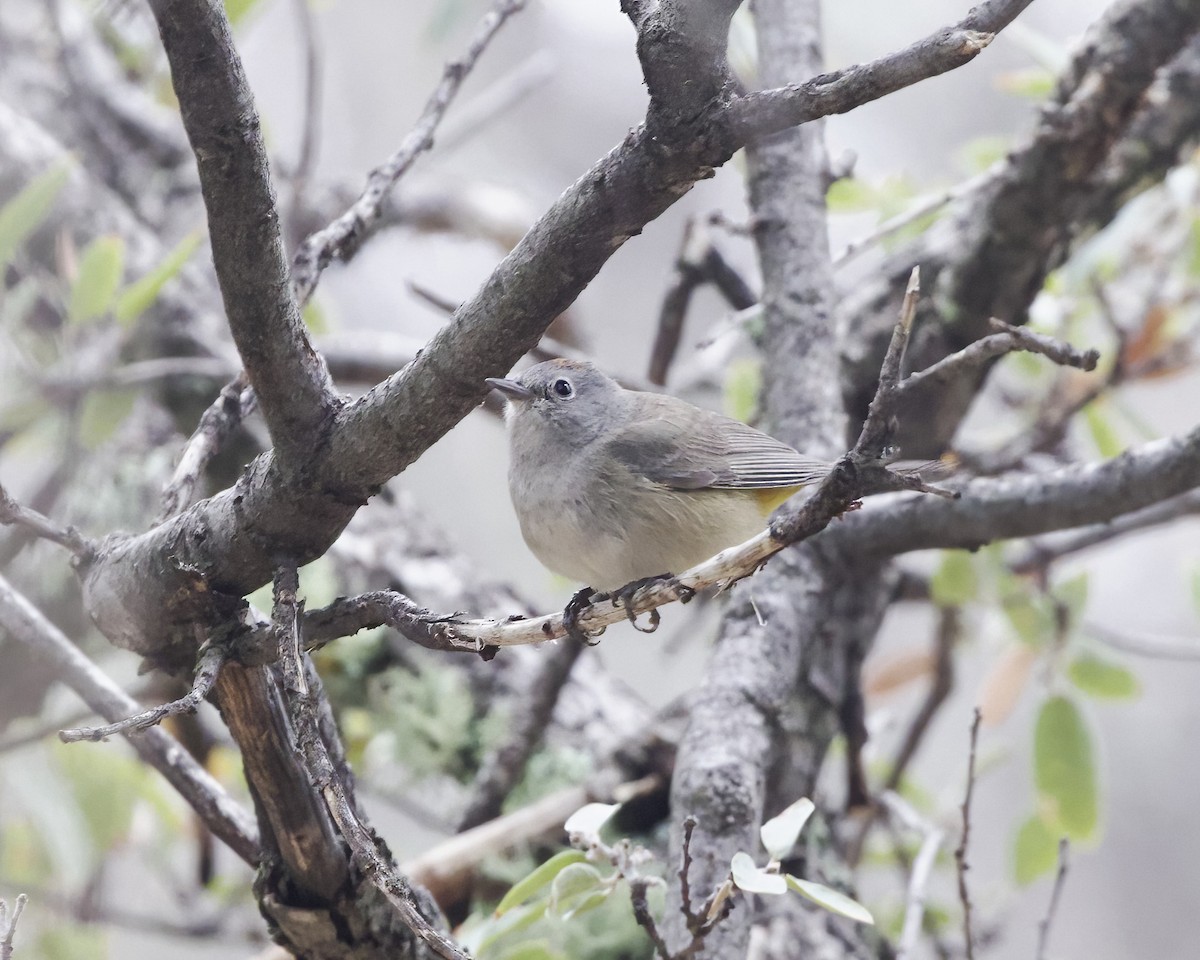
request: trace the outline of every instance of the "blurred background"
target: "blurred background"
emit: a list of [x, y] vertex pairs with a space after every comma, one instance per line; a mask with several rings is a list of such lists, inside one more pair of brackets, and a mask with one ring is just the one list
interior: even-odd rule
[[[646, 100], [630, 25], [611, 0], [535, 0], [503, 29], [469, 78], [436, 139], [399, 191], [411, 220], [374, 237], [352, 264], [326, 272], [309, 318], [320, 336], [419, 345], [447, 320], [413, 285], [453, 304], [468, 298], [527, 225], [643, 116]], [[76, 717], [80, 704], [64, 691], [51, 690], [43, 703], [0, 733], [0, 896], [31, 892], [17, 956], [247, 956], [262, 948], [243, 867], [218, 850], [214, 880], [201, 895], [193, 888], [189, 816], [120, 743], [63, 747], [36, 733]], [[1082, 698], [1097, 765], [1102, 824], [1092, 843], [1073, 849], [1050, 954], [1104, 960], [1195, 955], [1187, 905], [1200, 880], [1195, 744], [1200, 738], [1197, 663], [1110, 651], [1105, 655], [1131, 677], [1137, 694]], [[307, 131], [315, 147], [306, 187], [312, 208], [333, 215], [407, 134], [448, 59], [459, 55], [487, 4], [473, 0], [311, 0], [239, 0], [236, 36], [264, 123], [285, 206]], [[854, 173], [830, 192], [829, 240], [835, 257], [886, 220], [977, 175], [1033, 127], [1040, 99], [1099, 6], [1082, 0], [1039, 0], [974, 63], [827, 122], [828, 153]], [[1037, 804], [1032, 772], [1034, 721], [1055, 676], [994, 605], [967, 606], [955, 685], [906, 778], [926, 817], [953, 828], [962, 796], [971, 710], [987, 700], [969, 860], [977, 922], [991, 937], [977, 955], [1006, 960], [1032, 957], [1050, 894], [1050, 876], [1017, 884], [1016, 835]], [[1131, 316], [1150, 289], [1182, 303], [1172, 322], [1194, 331], [1197, 241], [1200, 166], [1193, 162], [1139, 200], [1056, 275], [1032, 313], [1047, 330], [1069, 329], [1077, 346], [1108, 346], [1087, 282], [1102, 267], [1112, 278], [1116, 305]], [[505, 436], [498, 416], [480, 409], [393, 483], [394, 493], [487, 579], [509, 581], [541, 611], [560, 607], [577, 586], [548, 575], [524, 547], [507, 497]], [[658, 313], [688, 220], [718, 214], [734, 225], [748, 218], [740, 155], [618, 251], [553, 332], [615, 375], [645, 380]], [[1054, 574], [1079, 603], [1079, 623], [1126, 637], [1164, 639], [1200, 658], [1200, 522], [1193, 517], [1073, 558]], [[108, 435], [77, 447], [81, 461], [54, 513], [93, 534], [147, 525], [187, 427], [160, 423], [149, 447], [128, 442], [132, 422], [119, 419]], [[620, 682], [659, 707], [687, 695], [700, 680], [720, 603], [669, 609], [656, 636], [612, 627], [594, 652]], [[419, 811], [454, 793], [440, 772], [406, 800], [403, 756], [362, 706], [341, 716], [372, 818], [402, 861], [418, 855], [441, 835]], [[890, 613], [869, 666], [870, 762], [890, 756], [924, 694], [936, 612], [908, 603]], [[691, 303], [684, 344], [666, 387], [694, 401], [743, 415], [755, 356], [724, 301], [706, 288]], [[1200, 375], [1187, 369], [1126, 386], [1103, 413], [1080, 419], [1069, 444], [1079, 459], [1101, 459], [1128, 445], [1191, 428], [1200, 413]], [[825, 3], [825, 60], [829, 69], [872, 59], [963, 16], [965, 1]], [[37, 543], [10, 560], [5, 575], [38, 583], [45, 608], [74, 638], [88, 631], [67, 599], [73, 583], [59, 552]], [[0, 476], [19, 499], [38, 489], [63, 457], [60, 435], [33, 431], [0, 449]], [[1021, 417], [985, 402], [960, 432], [960, 443], [978, 449], [1020, 431]], [[903, 908], [903, 876], [892, 866], [865, 869], [859, 897], [884, 918]], [[5, 4], [0, 21], [11, 36], [38, 33], [52, 47], [39, 4]], [[86, 648], [130, 690], [141, 689], [133, 658], [90, 637]], [[998, 379], [1006, 389], [1038, 392], [1049, 380], [1048, 365], [1007, 362]], [[331, 559], [305, 573], [310, 608], [347, 588]], [[958, 916], [949, 843], [931, 888], [930, 911]], [[757, 289], [752, 243], [717, 226], [714, 241]], [[848, 288], [870, 274], [885, 250], [878, 244], [853, 258], [838, 275]], [[58, 15], [69, 25], [130, 12], [63, 1]], [[1167, 276], [1127, 266], [1156, 242], [1171, 265]], [[307, 93], [306, 18], [319, 63], [315, 117]], [[752, 30], [739, 21], [732, 46], [734, 63], [752, 63]], [[947, 569], [941, 555], [915, 555], [902, 562], [921, 576]], [[237, 783], [237, 758], [218, 743], [211, 760], [221, 776]], [[829, 797], [837, 797], [842, 780], [837, 753], [830, 760]], [[334, 695], [353, 652], [328, 667]], [[20, 370], [18, 355], [0, 348], [0, 370]], [[179, 235], [204, 227], [195, 204]], [[11, 413], [22, 397], [11, 390], [0, 397]], [[990, 559], [970, 559], [981, 582]], [[12, 645], [0, 637], [0, 673]], [[452, 217], [452, 229], [431, 229], [438, 217]], [[24, 682], [9, 659], [9, 687]], [[211, 270], [203, 250], [192, 264]]]

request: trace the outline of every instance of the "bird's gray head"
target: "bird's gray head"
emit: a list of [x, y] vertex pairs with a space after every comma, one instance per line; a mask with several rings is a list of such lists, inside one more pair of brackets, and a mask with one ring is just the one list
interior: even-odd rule
[[591, 363], [561, 359], [542, 362], [525, 370], [513, 379], [487, 379], [490, 385], [504, 394], [509, 401], [506, 416], [515, 434], [538, 433], [560, 447], [577, 448], [588, 444], [625, 419], [627, 402], [626, 393], [617, 383], [602, 373]]

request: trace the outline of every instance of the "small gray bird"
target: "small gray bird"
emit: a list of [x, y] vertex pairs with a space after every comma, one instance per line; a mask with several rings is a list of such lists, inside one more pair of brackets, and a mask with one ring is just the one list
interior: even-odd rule
[[514, 378], [486, 381], [506, 396], [510, 446], [509, 489], [524, 539], [535, 556], [549, 569], [600, 591], [612, 591], [630, 582], [665, 573], [678, 573], [761, 531], [770, 512], [801, 488], [827, 476], [833, 464], [808, 457], [754, 428], [673, 397], [625, 389], [589, 363], [555, 359], [535, 365]]

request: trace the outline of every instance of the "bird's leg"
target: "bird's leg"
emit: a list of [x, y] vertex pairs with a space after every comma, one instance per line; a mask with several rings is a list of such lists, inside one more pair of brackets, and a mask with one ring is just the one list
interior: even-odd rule
[[608, 595], [614, 607], [621, 606], [625, 608], [627, 617], [634, 628], [644, 633], [653, 633], [658, 628], [660, 621], [660, 616], [657, 609], [649, 610], [649, 626], [644, 628], [638, 625], [632, 606], [632, 601], [635, 594], [642, 588], [665, 580], [674, 581], [674, 575], [670, 573], [664, 573], [633, 581]]
[[597, 645], [599, 635], [603, 633], [603, 627], [598, 631], [594, 640], [580, 627], [578, 622], [581, 612], [592, 604], [594, 595], [597, 599], [603, 598], [604, 594], [596, 594], [591, 587], [584, 587], [575, 593], [565, 606], [563, 613], [563, 625], [568, 637], [585, 645], [592, 646]]

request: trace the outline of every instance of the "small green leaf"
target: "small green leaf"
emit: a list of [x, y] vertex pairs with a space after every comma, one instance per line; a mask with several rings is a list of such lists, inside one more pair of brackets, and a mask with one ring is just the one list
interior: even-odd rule
[[1079, 710], [1072, 701], [1061, 695], [1047, 700], [1040, 710], [1035, 729], [1035, 779], [1044, 815], [1049, 823], [1059, 828], [1073, 840], [1087, 840], [1094, 835], [1098, 821], [1098, 803], [1096, 773], [1090, 734]]
[[1140, 692], [1140, 686], [1135, 676], [1126, 668], [1117, 664], [1103, 660], [1091, 654], [1086, 654], [1075, 658], [1069, 665], [1068, 674], [1071, 680], [1080, 690], [1094, 697], [1105, 699], [1129, 699], [1136, 698]]
[[724, 387], [724, 405], [727, 415], [734, 419], [748, 423], [754, 416], [757, 410], [762, 380], [761, 367], [758, 361], [744, 358], [732, 361], [727, 370]]
[[761, 826], [760, 833], [764, 848], [773, 859], [781, 860], [791, 852], [804, 826], [815, 809], [814, 803], [809, 798], [800, 798], [775, 817], [767, 821]]
[[23, 243], [44, 221], [66, 181], [71, 167], [65, 163], [60, 163], [34, 178], [0, 208], [0, 268], [6, 267]]
[[972, 554], [964, 550], [948, 550], [943, 552], [942, 560], [930, 583], [931, 595], [934, 603], [942, 607], [951, 607], [960, 606], [974, 599], [978, 592], [978, 580], [974, 566]]
[[836, 890], [819, 883], [800, 879], [788, 874], [785, 881], [788, 887], [827, 910], [860, 923], [874, 924], [874, 919], [870, 912], [855, 900]]
[[774, 895], [781, 895], [787, 891], [787, 883], [780, 874], [768, 873], [757, 866], [748, 853], [738, 851], [731, 860], [731, 871], [735, 885], [744, 892]]
[[502, 940], [516, 933], [529, 928], [545, 916], [549, 900], [544, 898], [538, 901], [508, 910], [501, 916], [493, 916], [485, 920], [462, 938], [463, 946], [476, 956], [483, 957], [490, 953], [492, 947]]
[[871, 184], [855, 177], [843, 177], [831, 184], [826, 195], [826, 204], [829, 211], [835, 213], [861, 212], [875, 210], [881, 201], [879, 191]]
[[312, 334], [323, 334], [329, 332], [330, 326], [325, 310], [314, 298], [302, 307], [302, 318], [305, 325]]
[[565, 917], [577, 909], [593, 894], [598, 892], [604, 882], [604, 878], [594, 866], [586, 863], [574, 863], [566, 866], [555, 876], [551, 884], [548, 912], [561, 917]]
[[155, 302], [166, 284], [176, 276], [201, 244], [204, 235], [199, 231], [194, 231], [183, 238], [161, 263], [148, 273], [123, 289], [117, 298], [113, 314], [121, 326], [128, 327], [147, 309]]
[[1055, 621], [1047, 606], [1043, 597], [1034, 598], [1027, 591], [1019, 594], [1010, 594], [1002, 600], [1001, 608], [1019, 638], [1025, 643], [1035, 647], [1040, 647], [1055, 634]]
[[1058, 840], [1041, 818], [1035, 815], [1024, 822], [1019, 829], [1014, 844], [1014, 869], [1016, 882], [1020, 885], [1025, 886], [1053, 870], [1057, 862]]
[[1085, 421], [1100, 455], [1108, 460], [1122, 453], [1123, 446], [1109, 420], [1104, 414], [1101, 402], [1095, 401], [1083, 409]]
[[71, 322], [80, 323], [95, 319], [107, 313], [112, 305], [122, 276], [124, 263], [124, 244], [120, 237], [113, 236], [102, 236], [95, 239], [85, 249], [80, 260], [78, 273], [72, 286], [67, 316]]
[[583, 862], [586, 858], [583, 852], [573, 849], [566, 849], [558, 853], [540, 865], [524, 878], [516, 883], [505, 895], [495, 909], [494, 915], [499, 916], [530, 899], [550, 884], [561, 871], [570, 865]]
[[619, 804], [589, 803], [578, 810], [567, 819], [563, 827], [569, 837], [577, 836], [589, 842], [598, 839], [600, 830], [616, 812]]

